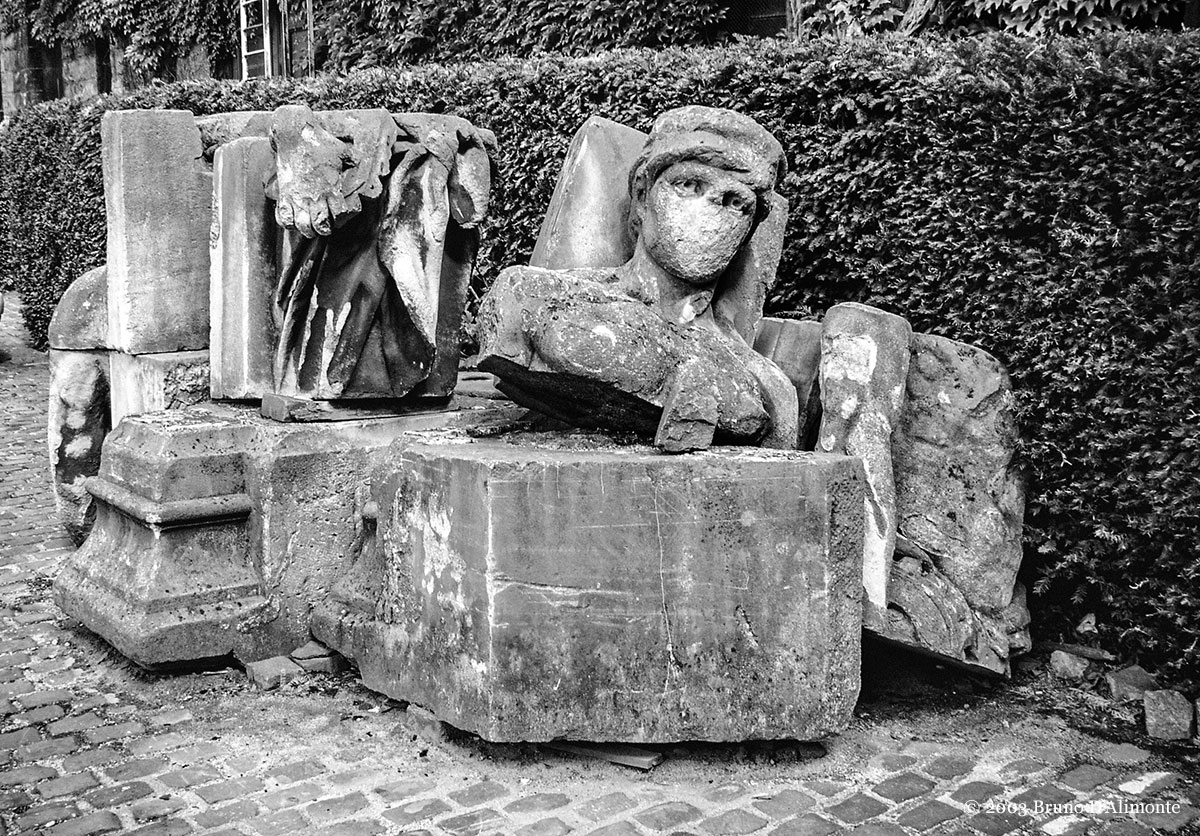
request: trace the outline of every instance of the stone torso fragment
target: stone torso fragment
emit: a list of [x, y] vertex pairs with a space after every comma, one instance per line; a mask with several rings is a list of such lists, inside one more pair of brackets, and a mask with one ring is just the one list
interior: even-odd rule
[[513, 266], [500, 275], [480, 310], [480, 368], [497, 374], [500, 389], [513, 400], [579, 426], [651, 433], [659, 450], [678, 452], [707, 448], [714, 440], [794, 449], [797, 440], [796, 393], [785, 374], [750, 346], [780, 254], [786, 203], [772, 190], [784, 170], [781, 145], [752, 119], [728, 110], [685, 106], [660, 116], [632, 171], [629, 187], [629, 222], [634, 248], [625, 263], [601, 269], [556, 270]]
[[489, 149], [496, 147], [493, 135], [455, 117], [421, 114], [391, 114], [383, 110], [316, 113], [303, 106], [285, 106], [274, 112], [270, 133], [276, 168], [265, 187], [275, 204], [275, 220], [285, 232], [275, 297], [278, 336], [272, 364], [278, 394], [320, 399], [406, 396], [410, 394], [449, 395], [455, 381], [462, 309], [478, 243], [477, 226], [487, 213], [491, 180]]

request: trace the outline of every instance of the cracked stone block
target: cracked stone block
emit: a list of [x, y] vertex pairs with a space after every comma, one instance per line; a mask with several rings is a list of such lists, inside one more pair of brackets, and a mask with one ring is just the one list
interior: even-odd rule
[[860, 462], [845, 456], [722, 446], [703, 453], [664, 457], [648, 446], [620, 446], [603, 436], [580, 433], [518, 433], [493, 439], [439, 433], [410, 435], [396, 442], [374, 478], [380, 545], [351, 558], [331, 599], [314, 612], [313, 635], [356, 662], [365, 685], [397, 699], [427, 707], [441, 720], [494, 741], [573, 739], [618, 742], [819, 738], [846, 727], [859, 688], [863, 477]]
[[116, 426], [123, 417], [186, 407], [201, 403], [209, 399], [209, 352], [205, 350], [135, 355], [114, 352], [109, 355], [112, 426]]

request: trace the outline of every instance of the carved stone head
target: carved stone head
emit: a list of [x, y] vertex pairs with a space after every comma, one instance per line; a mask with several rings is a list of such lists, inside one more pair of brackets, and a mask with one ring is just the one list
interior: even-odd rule
[[750, 117], [729, 110], [690, 105], [666, 112], [655, 122], [649, 139], [630, 175], [630, 223], [633, 234], [659, 266], [689, 284], [706, 285], [718, 279], [731, 264], [766, 210], [766, 198], [786, 170], [782, 147], [772, 135]]

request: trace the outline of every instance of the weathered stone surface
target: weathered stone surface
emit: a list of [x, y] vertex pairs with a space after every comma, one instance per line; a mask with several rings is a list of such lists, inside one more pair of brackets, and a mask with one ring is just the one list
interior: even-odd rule
[[530, 266], [553, 269], [616, 267], [628, 260], [633, 251], [634, 241], [629, 228], [629, 174], [647, 139], [645, 133], [598, 116], [591, 116], [576, 133], [569, 148], [530, 260]]
[[1113, 700], [1117, 702], [1125, 702], [1142, 699], [1146, 691], [1158, 689], [1158, 683], [1154, 676], [1138, 665], [1131, 665], [1119, 670], [1107, 673], [1105, 677]]
[[1143, 701], [1147, 734], [1151, 737], [1168, 740], [1186, 740], [1192, 737], [1193, 730], [1194, 710], [1191, 702], [1179, 692], [1172, 690], [1147, 690], [1143, 696]]
[[355, 661], [368, 687], [431, 709], [440, 719], [493, 740], [581, 739], [599, 741], [727, 740], [818, 737], [845, 727], [858, 691], [861, 609], [862, 472], [858, 461], [846, 457], [727, 447], [683, 457], [662, 457], [647, 447], [617, 447], [602, 437], [573, 434], [531, 434], [476, 440], [442, 434], [401, 439], [377, 472], [374, 493], [380, 511], [377, 544], [353, 557], [332, 599], [314, 612], [313, 635]]
[[1011, 383], [1003, 364], [981, 349], [938, 336], [916, 333], [912, 338], [911, 364], [908, 372], [905, 403], [892, 447], [899, 531], [931, 556], [938, 567], [962, 592], [973, 608], [995, 615], [1009, 605], [1022, 555], [1023, 483], [1014, 459], [1018, 439]]
[[287, 653], [308, 639], [309, 610], [334, 585], [342, 556], [362, 549], [375, 522], [364, 485], [373, 464], [401, 432], [447, 426], [466, 420], [478, 424], [491, 414], [510, 421], [520, 410], [497, 403], [491, 411], [446, 412], [322, 425], [282, 424], [259, 417], [252, 409], [212, 405], [127, 417], [105, 440], [100, 475], [86, 483], [97, 502], [97, 523], [81, 549], [69, 558], [54, 584], [58, 604], [139, 664], [153, 666], [233, 653], [244, 662]]
[[880, 619], [888, 604], [888, 582], [896, 537], [896, 494], [892, 457], [893, 435], [901, 413], [910, 359], [911, 326], [901, 317], [858, 303], [844, 303], [831, 307], [823, 320], [820, 379], [822, 414], [817, 447], [818, 451], [862, 457], [869, 487], [865, 499], [864, 585], [870, 609], [867, 616]]
[[50, 350], [50, 384], [47, 425], [49, 450], [56, 508], [68, 532], [77, 543], [81, 543], [90, 529], [94, 515], [92, 499], [85, 487], [86, 479], [99, 471], [102, 442], [111, 427], [109, 397], [109, 359], [106, 351], [57, 350]]
[[82, 275], [71, 283], [57, 304], [48, 329], [48, 341], [51, 349], [90, 350], [108, 348], [108, 305], [107, 268], [103, 265]]
[[131, 354], [206, 349], [209, 337], [208, 254], [212, 185], [201, 159], [200, 135], [191, 112], [178, 110], [106, 111], [101, 122], [102, 148], [107, 217], [108, 341], [113, 348]]
[[214, 161], [213, 227], [210, 242], [210, 352], [211, 358], [210, 391], [214, 399], [254, 399], [274, 391], [273, 354], [278, 337], [275, 314], [276, 238], [272, 208], [263, 190], [263, 179], [274, 170], [275, 158], [266, 137], [239, 138], [217, 149]]
[[[493, 285], [480, 310], [480, 368], [500, 377], [499, 389], [518, 402], [577, 426], [630, 430], [652, 436], [665, 453], [702, 449], [715, 441], [795, 448], [798, 432], [795, 388], [775, 365], [750, 349], [780, 257], [787, 203], [772, 190], [784, 166], [781, 146], [767, 131], [747, 117], [721, 108], [683, 107], [661, 115], [639, 156], [629, 166], [628, 212], [633, 244], [624, 263], [597, 263], [622, 254], [624, 237], [595, 245], [575, 240], [571, 208], [583, 213], [580, 223], [587, 228], [609, 226], [625, 208], [612, 186], [576, 195], [588, 185], [571, 160], [559, 180], [558, 203], [540, 260], [588, 264], [580, 269], [509, 268]], [[628, 154], [633, 138], [625, 134], [601, 142], [600, 156]], [[591, 138], [604, 125], [588, 123], [577, 138], [573, 155], [588, 158]], [[559, 253], [555, 229], [567, 230]]]
[[274, 360], [274, 392], [288, 396], [327, 399], [449, 395], [456, 380], [461, 320], [479, 239], [477, 227], [488, 211], [494, 136], [457, 117], [431, 114], [390, 114], [385, 110], [317, 111], [290, 104], [274, 111], [271, 124], [271, 145], [275, 152], [274, 175], [267, 181], [267, 196], [274, 204], [276, 222], [284, 234], [274, 300], [280, 309], [280, 325]]
[[798, 449], [809, 450], [815, 449], [821, 414], [819, 379], [823, 325], [814, 320], [795, 320], [766, 317], [761, 320], [753, 348], [776, 364], [787, 376], [797, 390], [799, 412], [798, 429]]
[[110, 352], [111, 384], [111, 414], [114, 427], [126, 416], [180, 408], [200, 403], [209, 399], [209, 351], [203, 350], [155, 354], [131, 355], [119, 352]]
[[1092, 666], [1091, 662], [1087, 659], [1061, 650], [1054, 650], [1050, 658], [1050, 669], [1053, 676], [1058, 679], [1072, 683], [1082, 683], [1087, 677]]
[[210, 163], [215, 162], [215, 155], [221, 146], [246, 137], [268, 137], [271, 124], [271, 111], [233, 111], [196, 117], [195, 123], [200, 135], [204, 159]]
[[1000, 674], [1008, 673], [1010, 643], [1005, 622], [974, 611], [956, 586], [926, 558], [898, 554], [893, 564], [889, 585], [889, 604], [886, 624], [872, 629], [877, 634], [916, 650]]

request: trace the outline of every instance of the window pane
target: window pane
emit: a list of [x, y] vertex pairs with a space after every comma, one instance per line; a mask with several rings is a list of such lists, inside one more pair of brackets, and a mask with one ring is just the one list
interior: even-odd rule
[[250, 55], [246, 57], [247, 77], [263, 77], [265, 74], [264, 55], [260, 53], [256, 55]]
[[253, 0], [245, 4], [246, 22], [247, 27], [249, 27], [262, 24], [263, 18], [263, 9], [261, 0]]
[[245, 31], [244, 49], [246, 53], [259, 52], [264, 49], [263, 26], [255, 26], [253, 27], [248, 27]]

